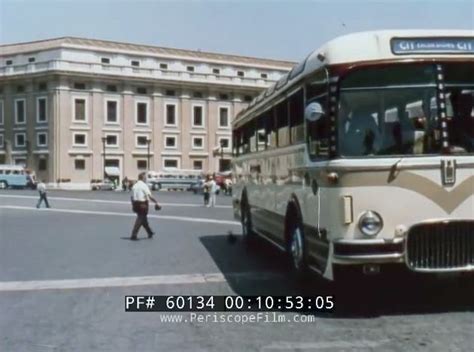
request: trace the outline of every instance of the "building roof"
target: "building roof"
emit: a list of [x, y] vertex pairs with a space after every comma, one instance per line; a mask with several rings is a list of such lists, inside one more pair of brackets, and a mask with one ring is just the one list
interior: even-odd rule
[[288, 70], [297, 62], [234, 55], [230, 55], [218, 53], [162, 47], [147, 45], [127, 43], [104, 40], [90, 39], [75, 37], [62, 37], [29, 42], [8, 44], [0, 45], [0, 56], [23, 54], [62, 47], [95, 50], [107, 52], [117, 52], [145, 56], [149, 55], [180, 59], [206, 61], [249, 66], [250, 65], [271, 67], [277, 69]]

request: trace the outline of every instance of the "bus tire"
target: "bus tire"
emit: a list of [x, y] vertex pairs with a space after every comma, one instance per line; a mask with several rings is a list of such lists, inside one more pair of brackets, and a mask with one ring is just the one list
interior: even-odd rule
[[5, 181], [0, 181], [0, 189], [7, 189], [8, 187], [8, 183]]
[[306, 249], [305, 245], [303, 227], [300, 218], [296, 216], [292, 216], [289, 220], [288, 231], [288, 251], [290, 263], [291, 268], [293, 273], [297, 279], [302, 279], [306, 277], [308, 270], [305, 257]]
[[241, 216], [242, 234], [244, 244], [248, 247], [250, 247], [254, 244], [255, 238], [255, 234], [253, 230], [252, 225], [250, 207], [246, 201], [242, 204], [241, 212]]

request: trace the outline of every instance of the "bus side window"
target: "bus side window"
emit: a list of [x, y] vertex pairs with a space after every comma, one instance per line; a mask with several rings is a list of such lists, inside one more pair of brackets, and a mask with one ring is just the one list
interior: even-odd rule
[[267, 121], [266, 120], [266, 115], [265, 113], [258, 116], [257, 121], [257, 149], [258, 151], [262, 151], [266, 149], [267, 147], [267, 141], [266, 130], [265, 126]]
[[235, 157], [239, 155], [239, 141], [240, 135], [239, 137], [240, 130], [235, 130], [233, 134], [233, 141], [232, 146], [233, 156]]
[[298, 91], [289, 98], [289, 111], [290, 119], [291, 141], [292, 144], [296, 144], [304, 141], [304, 93], [302, 88]]
[[276, 115], [278, 142], [278, 147], [282, 147], [286, 146], [290, 144], [289, 128], [288, 119], [288, 110], [287, 101], [285, 100], [281, 102], [276, 106]]
[[323, 114], [320, 118], [315, 121], [305, 121], [308, 150], [311, 158], [327, 158], [329, 155], [329, 140], [330, 136], [329, 123], [329, 117], [327, 112], [328, 100], [328, 89], [327, 76], [325, 71], [320, 71], [308, 82], [305, 88], [306, 90], [306, 106], [316, 101], [321, 106]]

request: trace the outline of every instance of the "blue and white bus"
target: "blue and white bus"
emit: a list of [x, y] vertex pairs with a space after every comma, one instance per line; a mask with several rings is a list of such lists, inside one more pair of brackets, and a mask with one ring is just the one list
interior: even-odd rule
[[13, 188], [24, 188], [28, 186], [28, 175], [24, 167], [19, 165], [0, 165], [0, 189], [5, 189], [10, 187]]

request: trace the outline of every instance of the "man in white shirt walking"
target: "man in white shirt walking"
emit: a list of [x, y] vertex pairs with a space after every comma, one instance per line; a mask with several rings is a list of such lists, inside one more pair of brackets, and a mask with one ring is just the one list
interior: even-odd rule
[[139, 238], [137, 237], [140, 227], [143, 226], [148, 234], [148, 238], [152, 238], [154, 234], [149, 225], [147, 217], [148, 211], [148, 204], [150, 199], [152, 201], [159, 207], [158, 203], [152, 195], [150, 190], [148, 186], [144, 181], [145, 177], [145, 173], [139, 173], [138, 180], [135, 184], [132, 189], [132, 198], [133, 210], [137, 215], [136, 221], [131, 234], [131, 240], [136, 240]]
[[41, 180], [37, 185], [37, 189], [39, 193], [39, 197], [40, 197], [36, 207], [39, 208], [40, 208], [42, 202], [44, 201], [47, 208], [51, 208], [50, 207], [47, 197], [47, 193], [46, 186], [43, 180]]

